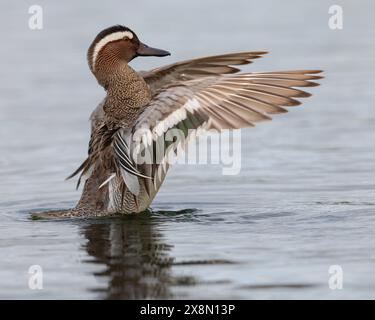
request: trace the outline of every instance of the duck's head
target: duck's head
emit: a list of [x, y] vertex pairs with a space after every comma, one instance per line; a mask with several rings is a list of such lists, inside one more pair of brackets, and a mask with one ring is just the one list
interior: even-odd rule
[[130, 29], [124, 26], [116, 25], [103, 30], [96, 37], [89, 48], [87, 56], [90, 69], [97, 78], [99, 72], [113, 72], [121, 64], [130, 62], [133, 59], [138, 56], [156, 56], [160, 57], [170, 55], [168, 51], [150, 47], [141, 42], [140, 41], [135, 33]]

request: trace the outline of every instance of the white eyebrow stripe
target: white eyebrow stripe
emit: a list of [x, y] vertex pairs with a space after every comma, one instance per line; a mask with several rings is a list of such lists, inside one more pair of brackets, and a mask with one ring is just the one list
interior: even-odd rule
[[132, 39], [133, 37], [133, 33], [129, 31], [119, 31], [110, 34], [106, 36], [97, 43], [94, 48], [92, 58], [92, 65], [94, 70], [95, 68], [95, 64], [97, 56], [101, 49], [110, 42], [111, 42], [123, 39], [125, 37]]

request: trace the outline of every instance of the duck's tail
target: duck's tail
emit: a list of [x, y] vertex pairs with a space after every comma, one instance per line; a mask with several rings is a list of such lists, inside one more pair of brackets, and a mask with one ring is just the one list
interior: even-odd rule
[[102, 217], [107, 217], [111, 215], [107, 212], [106, 212], [99, 210], [86, 210], [82, 208], [77, 209], [76, 207], [75, 209], [63, 210], [59, 210], [40, 212], [35, 212], [31, 213], [31, 219], [33, 220], [50, 219], [57, 219], [78, 218]]

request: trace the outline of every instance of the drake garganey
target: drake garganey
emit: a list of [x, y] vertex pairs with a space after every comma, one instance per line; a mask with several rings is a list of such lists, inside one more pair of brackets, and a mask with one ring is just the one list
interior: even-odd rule
[[[69, 178], [80, 174], [78, 182], [85, 181], [81, 198], [74, 209], [50, 215], [59, 216], [101, 216], [142, 212], [149, 207], [162, 184], [169, 167], [167, 152], [175, 152], [178, 144], [166, 142], [165, 135], [168, 130], [179, 129], [183, 134], [183, 138], [205, 130], [237, 129], [251, 126], [260, 121], [269, 120], [271, 115], [286, 112], [285, 106], [295, 106], [301, 103], [294, 98], [308, 97], [310, 94], [295, 88], [319, 85], [314, 80], [322, 78], [319, 74], [321, 70], [305, 70], [241, 73], [235, 66], [248, 64], [267, 53], [262, 51], [233, 53], [206, 57], [179, 62], [146, 72], [136, 72], [128, 63], [138, 56], [168, 56], [169, 52], [147, 46], [140, 41], [135, 33], [125, 26], [118, 25], [106, 29], [100, 32], [89, 47], [87, 56], [90, 69], [100, 85], [105, 89], [107, 95], [91, 115], [91, 135], [87, 158]], [[140, 163], [137, 158], [141, 154], [149, 154], [151, 161]], [[161, 161], [156, 161], [155, 152], [162, 145]], [[180, 140], [180, 145], [187, 142]]]

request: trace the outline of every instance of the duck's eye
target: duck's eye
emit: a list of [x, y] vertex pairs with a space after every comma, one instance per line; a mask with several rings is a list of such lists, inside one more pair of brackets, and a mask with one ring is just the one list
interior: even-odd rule
[[125, 41], [129, 41], [130, 39], [127, 37], [124, 38]]

